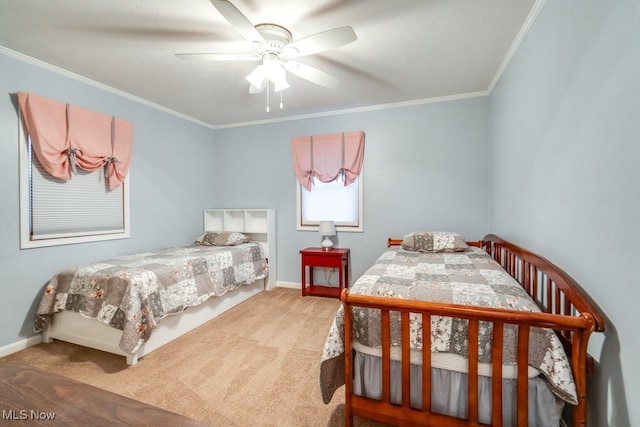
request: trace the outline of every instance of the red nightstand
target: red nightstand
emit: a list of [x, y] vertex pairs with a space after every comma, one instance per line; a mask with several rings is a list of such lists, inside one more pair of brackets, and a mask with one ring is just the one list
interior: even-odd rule
[[[345, 248], [334, 248], [327, 250], [317, 247], [310, 247], [300, 251], [301, 255], [302, 277], [301, 286], [302, 296], [310, 295], [332, 297], [339, 298], [343, 288], [348, 288], [349, 281], [348, 276], [348, 268], [350, 250]], [[314, 285], [313, 280], [313, 271], [314, 267], [320, 267], [337, 268], [339, 271], [339, 287], [334, 287], [318, 285]], [[309, 269], [309, 284], [307, 287], [306, 274], [307, 266]]]

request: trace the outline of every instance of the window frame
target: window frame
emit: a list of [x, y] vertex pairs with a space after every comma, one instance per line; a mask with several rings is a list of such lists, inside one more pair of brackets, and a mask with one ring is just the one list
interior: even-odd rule
[[[33, 239], [31, 232], [31, 178], [30, 171], [31, 167], [28, 139], [20, 111], [18, 115], [19, 138], [19, 215], [20, 249], [26, 249], [103, 241], [130, 238], [130, 182], [129, 173], [122, 184], [123, 198], [123, 227], [122, 231], [106, 232], [87, 232], [82, 235], [64, 236], [41, 239]], [[91, 173], [103, 173], [101, 169]]]
[[[364, 189], [363, 191], [364, 173], [364, 168], [363, 166], [358, 177], [358, 225], [342, 225], [336, 224], [336, 230], [340, 232], [363, 232], [363, 205], [364, 207], [363, 199]], [[302, 186], [296, 178], [296, 226], [298, 231], [318, 231], [319, 224], [303, 225], [302, 220]], [[327, 220], [331, 220], [331, 218], [326, 218]]]

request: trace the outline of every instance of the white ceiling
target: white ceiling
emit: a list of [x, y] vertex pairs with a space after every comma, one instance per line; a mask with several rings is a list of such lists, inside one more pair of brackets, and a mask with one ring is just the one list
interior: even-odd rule
[[289, 29], [295, 40], [326, 30], [347, 25], [353, 27], [358, 41], [322, 53], [298, 58], [298, 62], [318, 68], [338, 78], [342, 83], [335, 89], [328, 89], [290, 75], [288, 79], [291, 86], [283, 92], [284, 109], [278, 109], [279, 95], [271, 93], [270, 112], [266, 113], [267, 93], [250, 94], [245, 76], [256, 66], [255, 62], [186, 61], [177, 58], [174, 53], [197, 52], [251, 52], [250, 46], [207, 0], [3, 0], [0, 8], [0, 52], [35, 59], [62, 72], [86, 79], [214, 128], [303, 116], [320, 115], [330, 111], [359, 110], [394, 104], [409, 105], [436, 99], [487, 94], [492, 90], [512, 54], [541, 7], [541, 0], [230, 0], [252, 23], [276, 23]]

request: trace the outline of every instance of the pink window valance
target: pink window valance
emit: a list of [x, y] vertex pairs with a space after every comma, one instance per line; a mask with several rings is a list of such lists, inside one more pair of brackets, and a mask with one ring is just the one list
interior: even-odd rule
[[71, 178], [77, 167], [87, 171], [94, 171], [103, 167], [110, 190], [118, 187], [125, 179], [129, 169], [132, 148], [133, 124], [121, 119], [30, 93], [19, 92], [18, 97], [21, 111], [26, 129], [31, 139], [33, 150], [45, 170], [54, 177], [65, 181]]
[[292, 139], [292, 149], [294, 169], [298, 182], [307, 189], [311, 191], [313, 176], [325, 183], [334, 181], [340, 173], [344, 173], [344, 182], [345, 186], [354, 182], [360, 173], [362, 166], [365, 136], [363, 131], [350, 132], [298, 137]]

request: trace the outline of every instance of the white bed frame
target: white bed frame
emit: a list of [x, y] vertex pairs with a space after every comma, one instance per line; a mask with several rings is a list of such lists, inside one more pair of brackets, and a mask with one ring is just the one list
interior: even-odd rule
[[149, 339], [133, 354], [125, 352], [119, 347], [122, 331], [75, 312], [63, 311], [54, 314], [42, 334], [42, 341], [48, 343], [56, 339], [115, 354], [125, 356], [129, 365], [137, 364], [138, 359], [212, 319], [233, 307], [265, 290], [274, 289], [276, 277], [275, 209], [204, 209], [204, 231], [237, 231], [246, 234], [251, 240], [261, 244], [268, 260], [269, 274], [267, 278], [258, 280], [251, 284], [242, 286], [221, 296], [213, 296], [198, 306], [190, 307], [181, 313], [167, 316], [157, 323]]
[[49, 325], [43, 332], [43, 342], [49, 343], [56, 339], [115, 354], [125, 356], [128, 365], [135, 365], [140, 358], [212, 319], [233, 307], [265, 290], [265, 279], [260, 279], [249, 285], [244, 285], [237, 289], [219, 297], [214, 296], [198, 306], [190, 307], [178, 314], [169, 315], [158, 322], [149, 339], [133, 354], [125, 352], [119, 347], [122, 331], [90, 318], [84, 316], [76, 312], [62, 311], [54, 314]]

